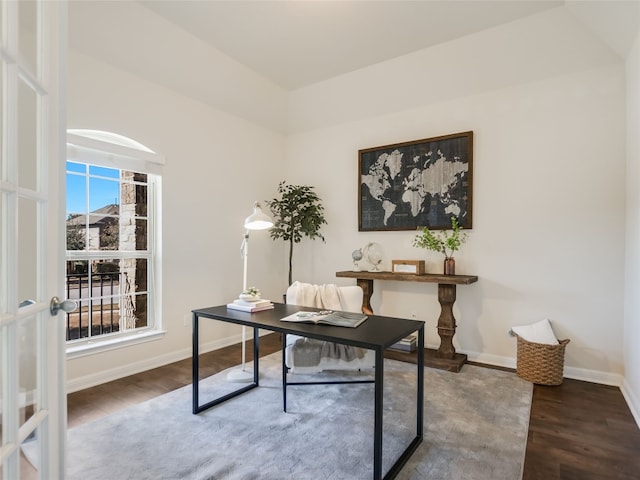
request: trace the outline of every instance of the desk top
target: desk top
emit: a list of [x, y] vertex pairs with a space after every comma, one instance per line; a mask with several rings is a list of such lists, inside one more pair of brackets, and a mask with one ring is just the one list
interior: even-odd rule
[[275, 303], [274, 309], [251, 313], [228, 309], [226, 305], [197, 309], [193, 310], [194, 316], [203, 317], [288, 334], [294, 334], [316, 339], [335, 342], [370, 349], [385, 349], [412, 333], [424, 327], [424, 323], [420, 321], [374, 315], [370, 315], [360, 326], [353, 328], [286, 322], [279, 320], [300, 310], [311, 311], [316, 311], [320, 309]]
[[472, 284], [478, 281], [478, 277], [471, 275], [455, 275], [433, 274], [426, 273], [420, 275], [388, 272], [352, 271], [340, 271], [335, 273], [337, 277], [343, 277], [361, 279], [379, 280], [402, 281], [419, 282], [458, 285]]

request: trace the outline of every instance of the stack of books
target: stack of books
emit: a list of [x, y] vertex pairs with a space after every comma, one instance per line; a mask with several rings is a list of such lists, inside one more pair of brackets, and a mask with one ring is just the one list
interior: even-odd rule
[[262, 299], [258, 299], [254, 301], [250, 301], [237, 299], [230, 303], [226, 305], [228, 309], [243, 311], [248, 312], [256, 312], [275, 308], [274, 305], [270, 300]]
[[402, 351], [408, 352], [412, 352], [416, 350], [417, 338], [417, 333], [413, 333], [394, 344], [389, 348]]

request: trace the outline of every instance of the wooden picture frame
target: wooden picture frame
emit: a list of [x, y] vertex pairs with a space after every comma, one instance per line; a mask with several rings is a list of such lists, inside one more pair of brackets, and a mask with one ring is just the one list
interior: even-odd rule
[[392, 273], [405, 274], [423, 275], [425, 272], [425, 260], [392, 260]]
[[457, 216], [461, 227], [469, 230], [472, 226], [473, 131], [464, 132], [431, 138], [358, 150], [358, 231], [413, 230], [425, 226], [433, 230], [451, 229], [451, 216]]

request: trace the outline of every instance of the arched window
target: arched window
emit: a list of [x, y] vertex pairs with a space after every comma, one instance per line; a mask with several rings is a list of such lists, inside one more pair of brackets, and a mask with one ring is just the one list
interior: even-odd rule
[[161, 173], [164, 159], [143, 145], [129, 138], [109, 132], [90, 130], [69, 130], [67, 138], [66, 189], [66, 297], [79, 303], [76, 311], [67, 314], [66, 334], [69, 354], [76, 354], [139, 340], [161, 332], [160, 302], [158, 293], [160, 286], [158, 248], [159, 242]]

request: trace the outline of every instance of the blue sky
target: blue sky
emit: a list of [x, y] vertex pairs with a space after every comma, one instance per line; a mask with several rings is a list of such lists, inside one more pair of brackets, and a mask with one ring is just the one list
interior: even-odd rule
[[[110, 204], [120, 204], [119, 193], [119, 182], [120, 174], [118, 169], [113, 169], [69, 162], [67, 162], [66, 189], [66, 214], [85, 213], [93, 211]], [[89, 203], [87, 208], [87, 175], [88, 179]]]

